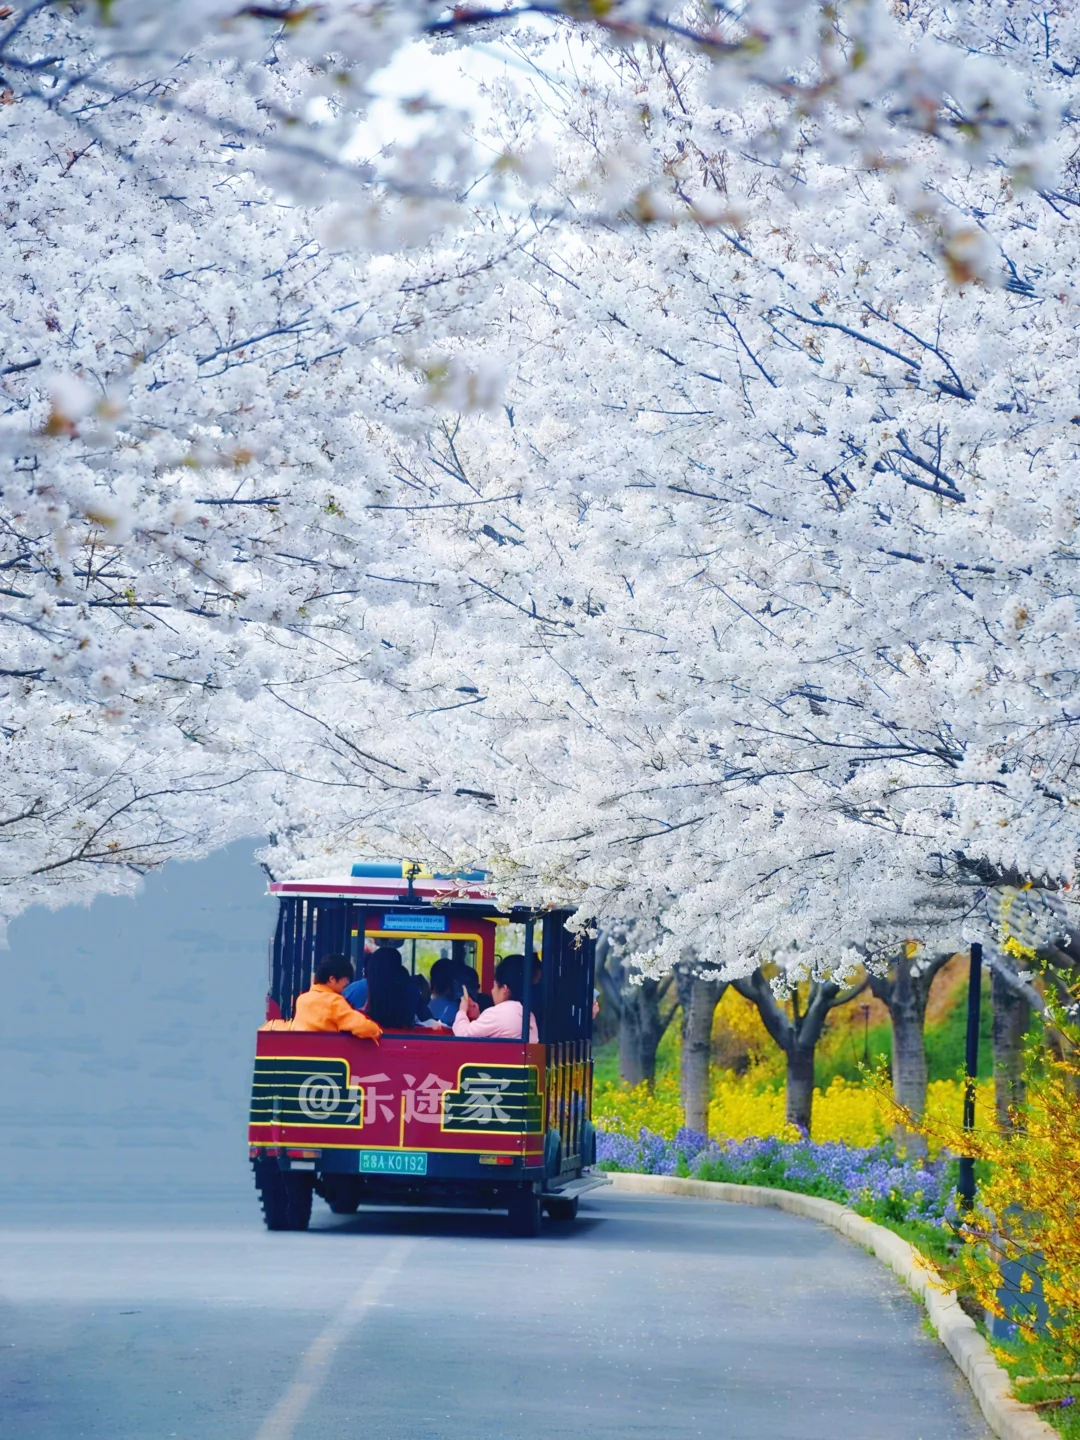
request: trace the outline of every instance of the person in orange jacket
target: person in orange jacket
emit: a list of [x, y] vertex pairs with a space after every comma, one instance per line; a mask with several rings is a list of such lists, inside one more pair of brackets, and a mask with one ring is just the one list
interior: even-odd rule
[[352, 1008], [341, 993], [354, 980], [354, 969], [348, 958], [341, 955], [329, 955], [321, 961], [315, 971], [311, 989], [296, 998], [291, 1028], [295, 1031], [320, 1032], [348, 1031], [360, 1038], [378, 1039], [382, 1033], [381, 1027], [366, 1015]]

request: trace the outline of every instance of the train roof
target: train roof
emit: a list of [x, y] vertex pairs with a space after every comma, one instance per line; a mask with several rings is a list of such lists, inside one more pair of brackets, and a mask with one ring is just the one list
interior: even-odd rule
[[495, 899], [485, 871], [432, 872], [412, 862], [390, 862], [360, 862], [353, 865], [350, 875], [277, 881], [270, 883], [270, 894], [280, 897], [336, 898], [425, 905], [433, 903], [493, 907]]

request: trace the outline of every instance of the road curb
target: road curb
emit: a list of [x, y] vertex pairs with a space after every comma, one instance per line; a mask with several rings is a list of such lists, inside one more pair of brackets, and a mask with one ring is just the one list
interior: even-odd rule
[[629, 1193], [678, 1195], [701, 1199], [776, 1208], [829, 1225], [885, 1262], [923, 1303], [934, 1330], [965, 1377], [989, 1425], [1001, 1440], [1060, 1440], [1059, 1434], [1032, 1409], [1012, 1396], [1010, 1378], [998, 1362], [973, 1321], [959, 1306], [955, 1291], [946, 1291], [941, 1277], [925, 1262], [917, 1258], [912, 1246], [891, 1231], [830, 1200], [766, 1187], [622, 1172], [609, 1172], [615, 1189]]

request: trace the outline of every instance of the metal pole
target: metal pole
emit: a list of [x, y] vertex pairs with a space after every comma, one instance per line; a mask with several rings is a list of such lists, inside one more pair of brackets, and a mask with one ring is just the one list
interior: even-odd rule
[[522, 1002], [522, 1041], [528, 1043], [530, 1036], [530, 1025], [532, 980], [534, 933], [534, 918], [530, 917], [526, 922], [524, 947], [525, 955]]
[[[975, 1118], [975, 1090], [977, 1075], [981, 1001], [981, 985], [983, 952], [981, 943], [971, 944], [970, 954], [965, 1059], [965, 1081], [962, 1124], [965, 1131], [973, 1131]], [[964, 1155], [959, 1162], [958, 1198], [961, 1210], [969, 1210], [974, 1206], [975, 1192], [974, 1158]]]

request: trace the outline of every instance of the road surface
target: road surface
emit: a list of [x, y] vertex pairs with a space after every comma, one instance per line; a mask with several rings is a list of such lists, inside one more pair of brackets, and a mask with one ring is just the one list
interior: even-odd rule
[[571, 1436], [602, 1440], [990, 1440], [972, 1398], [941, 1345], [923, 1329], [921, 1310], [880, 1264], [830, 1230], [779, 1211], [600, 1191], [586, 1198], [577, 1224], [551, 1224], [537, 1241], [508, 1239], [499, 1216], [448, 1212], [373, 1212], [342, 1220], [319, 1202], [308, 1234], [266, 1234], [257, 1223], [255, 1199], [204, 1206], [141, 1206], [12, 1212], [0, 1222], [0, 1424], [5, 1440], [556, 1440]]

